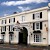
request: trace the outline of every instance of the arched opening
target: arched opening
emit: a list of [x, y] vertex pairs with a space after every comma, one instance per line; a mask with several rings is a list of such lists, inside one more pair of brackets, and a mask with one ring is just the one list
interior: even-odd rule
[[21, 29], [20, 33], [19, 31], [19, 44], [27, 44], [27, 40], [28, 32], [27, 28], [23, 27], [23, 29]]

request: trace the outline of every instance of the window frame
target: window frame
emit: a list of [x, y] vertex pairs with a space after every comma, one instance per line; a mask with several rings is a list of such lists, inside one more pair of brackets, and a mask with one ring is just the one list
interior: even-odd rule
[[[40, 22], [36, 22], [35, 25], [35, 30], [40, 30]], [[39, 29], [37, 29], [37, 23], [39, 23]]]
[[10, 30], [8, 31], [13, 31], [13, 25], [9, 25], [10, 27], [9, 28]]
[[[36, 43], [36, 42], [41, 42], [41, 34], [39, 34], [37, 33], [37, 34], [34, 34], [34, 41]], [[37, 38], [37, 35], [40, 36]], [[38, 39], [39, 38], [39, 39]]]
[[6, 31], [5, 28], [6, 30], [5, 26], [2, 26], [1, 28], [3, 33], [4, 32]]
[[14, 37], [14, 34], [10, 35], [9, 36], [10, 39], [8, 40], [12, 41]]
[[16, 18], [10, 18], [9, 21], [9, 23], [14, 23], [15, 22], [14, 19]]
[[23, 23], [25, 20], [25, 16], [20, 17], [23, 19], [21, 19]]
[[35, 19], [40, 19], [40, 12], [36, 13], [35, 14]]
[[1, 36], [4, 41], [4, 39], [5, 35], [3, 33]]
[[6, 19], [3, 19], [1, 22], [1, 24], [6, 24]]

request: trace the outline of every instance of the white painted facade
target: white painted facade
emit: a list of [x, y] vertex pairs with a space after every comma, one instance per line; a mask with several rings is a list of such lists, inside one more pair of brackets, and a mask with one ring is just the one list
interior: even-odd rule
[[50, 46], [50, 10], [48, 10], [48, 43]]
[[[22, 26], [22, 27], [25, 27], [28, 30], [28, 36], [27, 36], [27, 44], [30, 44], [30, 45], [48, 46], [50, 44], [50, 34], [49, 33], [50, 31], [47, 31], [48, 27], [50, 29], [50, 18], [49, 17], [50, 16], [50, 11], [48, 11], [48, 9], [50, 7], [46, 6], [46, 7], [38, 8], [38, 9], [34, 9], [35, 10], [25, 11], [25, 12], [21, 12], [21, 13], [13, 14], [13, 15], [5, 16], [5, 17], [2, 17], [0, 18], [0, 36], [2, 36], [3, 37], [3, 35], [4, 35], [4, 38], [3, 39], [4, 39], [4, 43], [9, 43], [9, 40], [11, 40], [11, 42], [12, 44], [18, 44], [19, 41], [19, 31], [16, 30], [16, 29], [13, 31], [13, 30], [11, 30], [11, 27], [13, 27], [14, 25], [17, 25], [16, 23], [17, 23], [18, 20]], [[13, 32], [13, 35], [12, 35], [13, 37], [10, 39], [10, 33], [9, 32]], [[10, 26], [10, 31], [9, 31], [9, 26]], [[2, 27], [6, 26], [5, 28]], [[39, 14], [42, 13], [42, 15]], [[6, 34], [3, 34], [3, 32]], [[12, 26], [10, 26], [11, 24]], [[33, 17], [33, 16], [35, 16]], [[43, 16], [41, 17], [41, 16]], [[14, 18], [16, 18], [14, 19]], [[2, 20], [4, 20], [2, 21]], [[9, 20], [11, 20], [9, 21]], [[16, 20], [14, 21], [14, 20]], [[5, 21], [7, 21], [5, 22]], [[11, 22], [9, 23], [9, 22]], [[6, 28], [6, 30], [5, 29]], [[33, 15], [34, 14], [34, 15]], [[33, 18], [34, 18], [34, 19]], [[48, 21], [49, 20], [49, 21]], [[49, 27], [48, 26], [49, 26]]]

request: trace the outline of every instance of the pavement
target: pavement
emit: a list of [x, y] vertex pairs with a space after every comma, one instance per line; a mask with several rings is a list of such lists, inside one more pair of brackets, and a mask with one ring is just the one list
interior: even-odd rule
[[22, 45], [14, 45], [4, 44], [0, 44], [0, 50], [50, 50], [50, 47], [40, 47], [36, 46], [24, 45], [20, 44]]

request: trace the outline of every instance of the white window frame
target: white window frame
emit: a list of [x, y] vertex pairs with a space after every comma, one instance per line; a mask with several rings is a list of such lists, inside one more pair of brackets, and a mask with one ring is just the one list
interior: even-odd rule
[[[36, 22], [35, 24], [35, 30], [40, 30], [40, 22]], [[38, 26], [36, 24], [39, 23], [39, 29], [36, 28]]]
[[5, 24], [6, 19], [3, 19], [2, 22], [2, 24]]
[[10, 31], [13, 31], [13, 25], [10, 25]]
[[9, 36], [10, 39], [8, 40], [13, 41], [14, 38], [14, 34], [10, 35]]
[[22, 16], [22, 22], [25, 21], [25, 16]]
[[[37, 42], [41, 42], [41, 34], [38, 34], [38, 33], [33, 35], [35, 35], [34, 41], [35, 40], [34, 42], [37, 43]], [[36, 39], [37, 34], [39, 36], [39, 41], [37, 41], [37, 37]]]
[[[40, 19], [40, 11], [39, 13], [35, 13], [35, 19]], [[39, 17], [38, 18], [38, 16], [39, 16]]]
[[12, 18], [12, 22], [14, 22], [14, 18]]
[[13, 23], [14, 22], [14, 18], [10, 18], [10, 23]]
[[5, 32], [5, 26], [2, 26], [2, 32]]
[[4, 41], [5, 38], [5, 35], [3, 34], [2, 33], [1, 37]]
[[13, 18], [10, 18], [10, 23], [13, 23]]
[[12, 17], [10, 20], [10, 23], [12, 23]]

